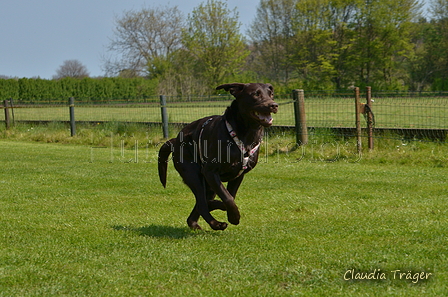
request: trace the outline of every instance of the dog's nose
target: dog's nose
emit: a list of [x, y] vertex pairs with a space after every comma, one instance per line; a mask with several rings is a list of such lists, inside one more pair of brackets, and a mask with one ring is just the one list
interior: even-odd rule
[[278, 107], [278, 104], [274, 102], [275, 103], [273, 103], [270, 105], [270, 109], [274, 111], [277, 111]]

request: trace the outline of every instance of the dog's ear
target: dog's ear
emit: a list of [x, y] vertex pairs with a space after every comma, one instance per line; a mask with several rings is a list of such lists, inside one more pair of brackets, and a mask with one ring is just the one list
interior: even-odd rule
[[274, 86], [273, 88], [272, 84], [268, 83], [264, 84], [271, 90], [271, 97], [273, 97], [274, 93]]
[[230, 91], [231, 94], [236, 97], [244, 88], [247, 85], [243, 83], [232, 83], [230, 84], [224, 84], [217, 87], [216, 86], [216, 90], [223, 89], [226, 91]]

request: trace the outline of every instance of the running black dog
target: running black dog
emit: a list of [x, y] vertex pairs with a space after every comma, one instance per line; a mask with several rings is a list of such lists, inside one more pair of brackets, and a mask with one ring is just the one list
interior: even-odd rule
[[[169, 155], [173, 152], [174, 166], [196, 197], [196, 204], [187, 220], [189, 227], [193, 229], [201, 229], [197, 221], [201, 215], [213, 230], [225, 230], [228, 223], [217, 221], [209, 212], [218, 209], [227, 211], [227, 216], [230, 223], [235, 225], [239, 224], [240, 214], [234, 199], [245, 174], [256, 166], [258, 159], [258, 153], [263, 134], [263, 127], [268, 127], [272, 125], [271, 113], [276, 113], [279, 105], [273, 101], [274, 91], [272, 85], [257, 83], [234, 83], [217, 86], [217, 90], [222, 89], [229, 91], [235, 98], [222, 116], [216, 115], [200, 119], [191, 123], [181, 130], [177, 137], [166, 142], [161, 148], [159, 152], [158, 170], [161, 183], [166, 187], [167, 165]], [[222, 201], [214, 200], [216, 194]], [[226, 189], [221, 182], [228, 182]]]

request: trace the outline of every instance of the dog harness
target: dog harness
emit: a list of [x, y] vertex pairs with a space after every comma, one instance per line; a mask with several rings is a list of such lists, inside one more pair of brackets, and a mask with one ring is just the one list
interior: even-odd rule
[[[235, 178], [239, 177], [248, 167], [248, 163], [251, 156], [252, 156], [256, 153], [260, 146], [261, 142], [257, 143], [250, 151], [247, 151], [243, 142], [238, 138], [236, 133], [230, 123], [226, 120], [226, 126], [229, 133], [232, 138], [240, 150], [242, 154], [242, 167], [240, 170], [238, 174]], [[204, 128], [209, 122], [213, 120], [213, 118], [209, 118], [203, 123], [201, 131], [199, 135], [199, 155], [202, 163], [206, 162], [203, 157], [202, 148], [202, 135]]]
[[260, 142], [248, 152], [245, 148], [245, 146], [243, 142], [238, 138], [236, 133], [233, 129], [229, 122], [226, 119], [226, 126], [230, 135], [239, 148], [241, 152], [243, 157], [242, 162], [242, 167], [238, 174], [236, 178], [240, 176], [248, 167], [247, 165], [250, 157], [254, 155], [256, 153], [260, 146], [261, 142]]

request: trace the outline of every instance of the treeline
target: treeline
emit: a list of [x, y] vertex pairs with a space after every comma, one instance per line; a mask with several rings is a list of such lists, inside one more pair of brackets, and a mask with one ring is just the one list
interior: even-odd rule
[[290, 87], [294, 86], [310, 90], [346, 89], [352, 86], [370, 86], [376, 90], [427, 91], [439, 91], [448, 90], [448, 0], [427, 0], [425, 8], [422, 1], [412, 0], [261, 0], [255, 18], [250, 27], [249, 33], [251, 50], [249, 69], [277, 84]]
[[[448, 90], [448, 0], [429, 0], [426, 7], [418, 0], [260, 0], [256, 14], [245, 35], [241, 31], [238, 14], [228, 8], [224, 0], [207, 0], [194, 9], [187, 19], [176, 7], [145, 8], [140, 11], [125, 12], [122, 18], [117, 20], [115, 34], [109, 49], [121, 55], [120, 64], [109, 63], [109, 72], [118, 75], [124, 68], [158, 81], [158, 93], [169, 95], [207, 94], [218, 84], [235, 81], [260, 81], [271, 82], [278, 92], [286, 93], [295, 88], [311, 90], [339, 90], [357, 86], [370, 86], [377, 90], [428, 91]], [[147, 36], [154, 36], [150, 43]]]
[[179, 96], [208, 95], [214, 93], [216, 85], [233, 82], [271, 82], [278, 93], [290, 93], [292, 89], [319, 90], [346, 90], [355, 87], [371, 86], [375, 90], [392, 91], [448, 91], [448, 0], [428, 0], [426, 11], [419, 0], [260, 0], [256, 14], [246, 33], [242, 33], [237, 11], [229, 9], [225, 0], [205, 0], [187, 16], [176, 7], [165, 6], [124, 12], [122, 17], [116, 19], [115, 33], [108, 48], [110, 53], [116, 53], [104, 65], [106, 78], [98, 79], [91, 78], [50, 80], [32, 79], [0, 80], [0, 98], [20, 98], [26, 100], [43, 100], [65, 98], [73, 96], [81, 100], [100, 100], [108, 98], [135, 99], [158, 95]]
[[0, 79], [0, 98], [3, 100], [11, 98], [17, 101], [35, 102], [50, 101], [65, 101], [70, 97], [74, 97], [79, 101], [94, 101], [111, 100], [115, 99], [120, 100], [138, 100], [148, 98], [156, 94], [157, 83], [153, 80], [149, 80], [141, 77], [137, 78], [108, 77], [104, 78], [86, 78], [80, 79], [67, 77], [59, 80], [50, 80], [35, 78], [7, 79]]

